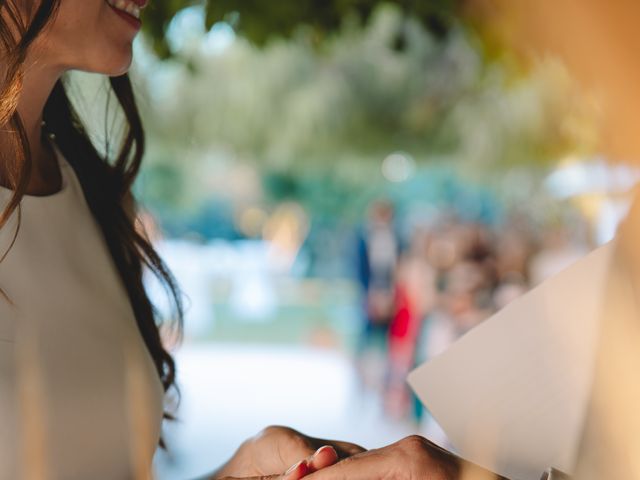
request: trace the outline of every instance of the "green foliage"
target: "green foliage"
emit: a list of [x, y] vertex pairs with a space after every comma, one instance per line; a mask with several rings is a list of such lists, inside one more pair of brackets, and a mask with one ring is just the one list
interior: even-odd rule
[[[193, 5], [200, 5], [204, 8], [207, 31], [217, 22], [226, 22], [232, 25], [239, 34], [259, 45], [263, 45], [272, 38], [277, 37], [291, 38], [299, 29], [303, 28], [311, 31], [316, 42], [320, 43], [332, 34], [340, 31], [346, 18], [365, 25], [376, 9], [383, 4], [392, 4], [401, 8], [405, 17], [417, 19], [437, 37], [444, 37], [455, 22], [455, 11], [459, 1], [453, 0], [308, 0], [269, 2], [254, 0], [194, 0], [185, 2], [184, 0], [154, 0], [145, 11], [144, 25], [158, 55], [164, 59], [172, 55], [165, 36], [170, 21], [181, 9]], [[403, 48], [403, 38], [399, 37], [396, 44], [398, 48]]]
[[[452, 22], [445, 38], [433, 33], [420, 18], [408, 17], [403, 9], [388, 3], [377, 8], [366, 23], [346, 21], [317, 47], [315, 29], [300, 30], [289, 38], [270, 41], [261, 46], [239, 35], [219, 49], [210, 47], [220, 23], [210, 32], [205, 27], [202, 5], [188, 11], [201, 25], [197, 29], [188, 24], [181, 43], [173, 43], [173, 58], [162, 60], [152, 53], [158, 45], [141, 43], [134, 74], [143, 94], [141, 106], [149, 136], [147, 198], [164, 210], [167, 203], [188, 216], [220, 197], [230, 206], [290, 198], [302, 203], [315, 218], [356, 218], [369, 198], [382, 193], [396, 195], [380, 171], [385, 157], [400, 150], [416, 161], [416, 167], [446, 162], [465, 166], [465, 170], [489, 177], [517, 166], [545, 165], [558, 159], [576, 145], [566, 120], [576, 113], [560, 68], [550, 63], [542, 64], [528, 76], [515, 80], [501, 63], [488, 61], [469, 32]], [[265, 184], [256, 186], [242, 169], [266, 178]], [[180, 171], [180, 181], [171, 186], [166, 177], [173, 168]], [[425, 182], [413, 183], [412, 197], [417, 198]], [[407, 184], [395, 184], [395, 192], [408, 191]], [[399, 33], [403, 39], [403, 48], [398, 48]], [[249, 199], [244, 191], [257, 192]]]
[[[343, 27], [340, 34], [325, 43], [322, 53], [309, 44], [305, 35], [259, 47], [238, 38], [224, 52], [212, 53], [202, 49], [202, 41], [181, 54], [188, 62], [154, 63], [141, 72], [152, 85], [146, 121], [159, 140], [200, 152], [225, 151], [256, 164], [285, 169], [321, 165], [347, 173], [354, 166], [380, 162], [393, 151], [406, 151], [420, 162], [442, 155], [473, 161], [481, 166], [538, 163], [556, 158], [572, 141], [560, 125], [569, 106], [554, 89], [552, 68], [543, 68], [533, 75], [513, 84], [499, 63], [488, 64], [466, 32], [459, 28], [451, 31], [446, 40], [438, 41], [418, 22], [405, 19], [400, 10], [387, 6], [377, 10], [368, 27]], [[403, 52], [392, 48], [397, 29], [402, 28], [408, 42]]]
[[167, 58], [172, 54], [168, 46], [165, 35], [169, 24], [178, 11], [188, 6], [196, 3], [196, 1], [186, 2], [183, 0], [158, 0], [150, 2], [149, 6], [144, 11], [143, 24], [143, 28], [155, 51], [161, 58]]

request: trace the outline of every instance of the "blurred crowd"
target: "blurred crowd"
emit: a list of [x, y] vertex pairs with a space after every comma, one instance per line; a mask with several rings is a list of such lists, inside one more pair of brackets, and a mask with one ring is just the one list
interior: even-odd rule
[[429, 423], [429, 417], [409, 391], [405, 382], [408, 372], [419, 364], [440, 353], [463, 334], [548, 277], [558, 272], [588, 252], [590, 247], [585, 228], [570, 228], [563, 222], [537, 229], [523, 216], [513, 215], [499, 225], [489, 225], [461, 220], [453, 215], [445, 215], [427, 224], [416, 227], [403, 239], [398, 230], [394, 206], [386, 200], [378, 200], [372, 204], [358, 237], [357, 271], [362, 294], [362, 327], [357, 349], [359, 369], [364, 386], [382, 391], [386, 414], [394, 418], [412, 418], [418, 422]]

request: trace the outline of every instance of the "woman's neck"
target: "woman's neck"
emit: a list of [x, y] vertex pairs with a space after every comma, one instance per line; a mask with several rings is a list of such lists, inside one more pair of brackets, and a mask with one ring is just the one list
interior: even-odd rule
[[[44, 107], [56, 83], [62, 74], [60, 70], [46, 66], [36, 59], [26, 59], [22, 89], [18, 103], [17, 110], [21, 118], [29, 145], [32, 161], [31, 177], [25, 193], [32, 195], [47, 195], [58, 191], [61, 187], [61, 176], [55, 156], [48, 142], [43, 140], [43, 130], [42, 121]], [[8, 152], [11, 144], [10, 134], [0, 132], [0, 147], [3, 151]], [[1, 173], [0, 178], [6, 178], [6, 169], [0, 164]]]

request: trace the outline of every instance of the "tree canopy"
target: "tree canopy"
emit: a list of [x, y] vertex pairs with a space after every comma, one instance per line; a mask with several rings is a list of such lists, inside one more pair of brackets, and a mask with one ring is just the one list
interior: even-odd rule
[[[325, 211], [337, 216], [345, 213], [345, 197], [351, 200], [385, 184], [390, 178], [415, 198], [429, 194], [423, 180], [411, 188], [401, 180], [420, 167], [440, 163], [465, 165], [465, 171], [498, 172], [521, 166], [540, 166], [556, 161], [579, 144], [582, 131], [580, 104], [562, 68], [552, 62], [542, 62], [526, 76], [514, 78], [502, 62], [487, 59], [473, 34], [453, 22], [444, 37], [432, 32], [419, 18], [408, 17], [399, 5], [389, 2], [376, 7], [366, 23], [346, 21], [317, 45], [313, 30], [303, 29], [294, 34], [260, 44], [235, 33], [225, 21], [208, 28], [202, 3], [181, 9], [166, 32], [173, 55], [166, 60], [156, 56], [149, 36], [141, 44], [134, 75], [141, 94], [141, 105], [150, 138], [145, 188], [147, 197], [179, 211], [211, 201], [212, 191], [219, 195], [232, 190], [273, 191], [278, 198], [307, 196], [309, 211]], [[243, 165], [257, 170], [262, 180], [246, 176]], [[398, 49], [398, 32], [402, 32], [403, 46]]]
[[[201, 6], [204, 10], [207, 30], [219, 22], [225, 22], [233, 27], [236, 32], [258, 45], [264, 45], [270, 38], [290, 38], [300, 29], [307, 29], [318, 44], [340, 30], [346, 20], [366, 24], [379, 6], [383, 4], [392, 4], [399, 8], [406, 18], [416, 19], [437, 38], [444, 38], [456, 20], [460, 0], [302, 0], [278, 2], [268, 2], [253, 0], [193, 0], [186, 2], [182, 0], [154, 0], [145, 11], [144, 28], [151, 39], [156, 53], [165, 59], [173, 54], [167, 40], [166, 35], [169, 24], [178, 12], [188, 6]], [[400, 49], [405, 45], [401, 31], [396, 40], [396, 47]]]
[[[395, 151], [404, 150], [419, 161], [444, 155], [488, 165], [538, 164], [556, 159], [574, 146], [577, 122], [566, 122], [579, 117], [578, 103], [560, 69], [550, 63], [542, 64], [526, 78], [514, 80], [502, 63], [486, 60], [473, 37], [461, 27], [452, 27], [445, 39], [439, 38], [415, 19], [407, 19], [401, 9], [388, 3], [377, 8], [367, 25], [343, 25], [318, 51], [309, 41], [309, 35], [299, 35], [286, 41], [275, 41], [260, 47], [238, 36], [222, 52], [205, 48], [212, 33], [206, 26], [183, 25], [194, 41], [182, 43], [176, 53], [182, 61], [149, 61], [139, 71], [150, 92], [148, 123], [164, 144], [195, 146], [207, 152], [225, 150], [263, 164], [285, 168], [295, 165], [345, 165], [357, 160], [381, 160]], [[402, 29], [406, 44], [400, 52], [394, 47], [398, 29]], [[204, 15], [200, 9], [194, 15]]]

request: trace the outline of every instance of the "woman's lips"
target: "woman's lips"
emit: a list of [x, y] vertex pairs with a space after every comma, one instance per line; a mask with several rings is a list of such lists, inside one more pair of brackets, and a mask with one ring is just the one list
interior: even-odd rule
[[138, 20], [140, 19], [141, 9], [144, 8], [144, 4], [147, 0], [106, 0], [109, 5], [114, 9], [121, 12], [125, 13]]
[[146, 6], [148, 0], [106, 0], [109, 5], [113, 10], [117, 14], [131, 26], [136, 30], [139, 30], [141, 26], [140, 16], [142, 8]]
[[140, 20], [137, 18], [124, 11], [120, 10], [113, 6], [109, 5], [113, 12], [117, 15], [131, 27], [136, 32], [140, 30], [142, 24]]

